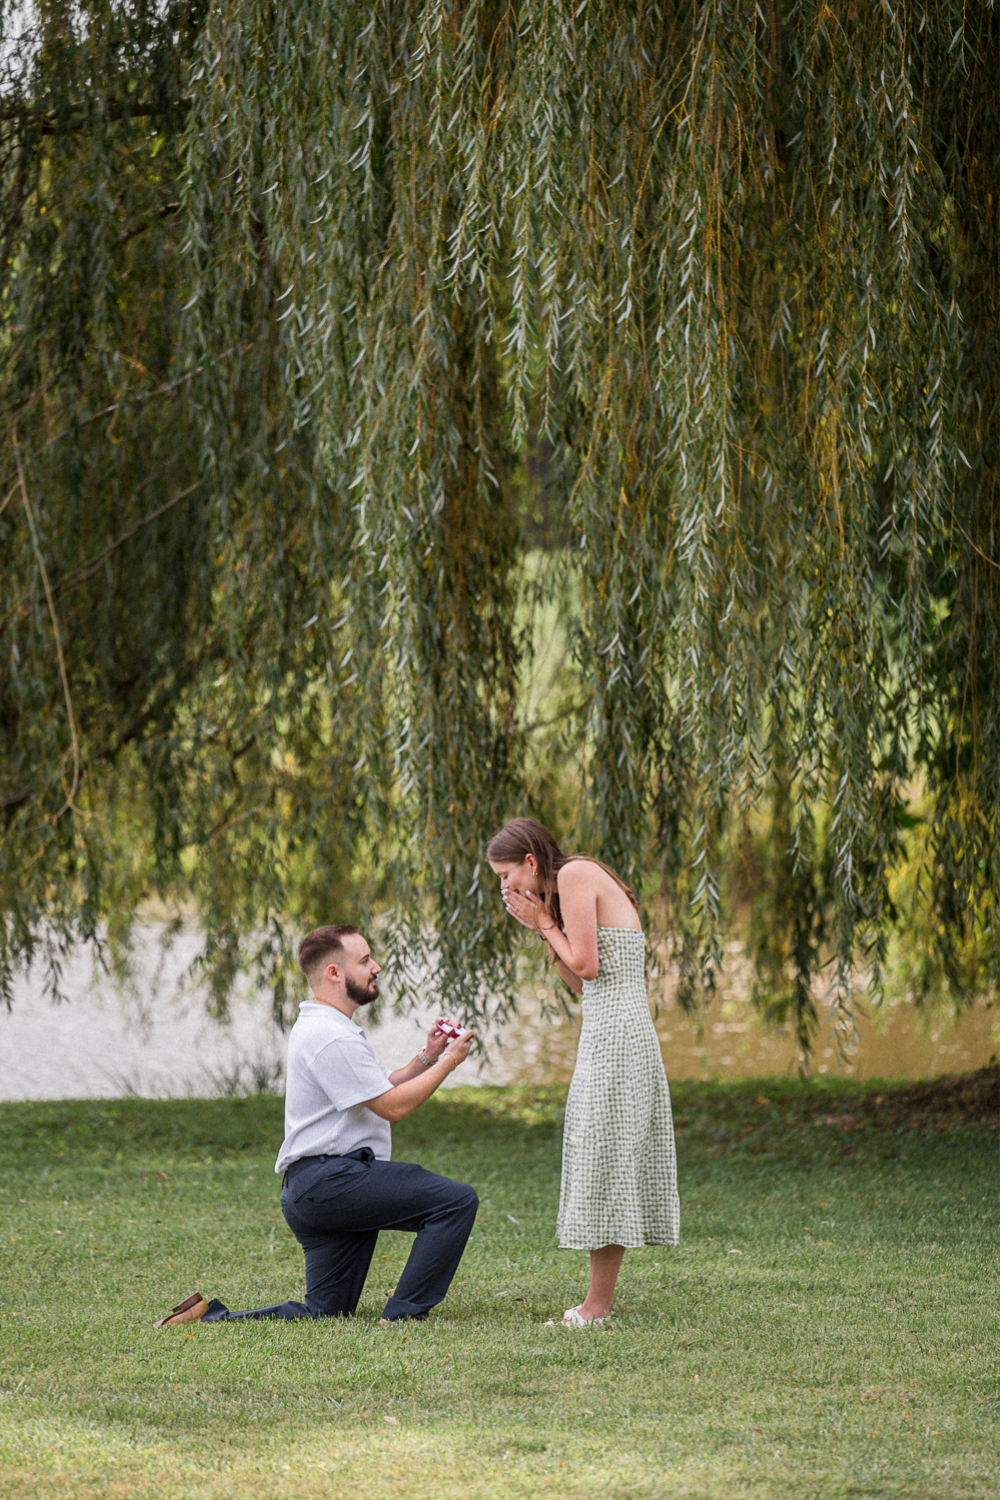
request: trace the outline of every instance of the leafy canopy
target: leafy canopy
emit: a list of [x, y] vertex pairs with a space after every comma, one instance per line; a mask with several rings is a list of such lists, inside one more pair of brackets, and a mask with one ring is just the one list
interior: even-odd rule
[[[735, 818], [766, 818], [773, 858], [757, 949], [772, 995], [808, 1037], [815, 970], [831, 956], [845, 1026], [858, 954], [879, 980], [914, 786], [932, 799], [923, 846], [932, 937], [947, 970], [974, 942], [976, 982], [995, 979], [998, 870], [998, 286], [1000, 24], [993, 7], [935, 3], [453, 3], [236, 0], [158, 7], [42, 4], [35, 29], [12, 37], [22, 12], [6, 5], [3, 152], [5, 463], [3, 648], [4, 965], [16, 964], [42, 935], [92, 932], [151, 888], [187, 884], [202, 909], [220, 1006], [237, 966], [255, 956], [278, 994], [293, 924], [331, 915], [331, 902], [394, 901], [396, 958], [433, 968], [452, 1002], [478, 1014], [509, 984], [510, 945], [482, 856], [490, 832], [561, 777], [579, 779], [577, 844], [603, 856], [669, 913], [687, 974], [710, 978], [721, 960], [720, 849]], [[578, 589], [576, 742], [541, 738], [525, 707], [532, 652], [523, 501], [524, 452], [544, 453], [547, 513], [560, 519], [554, 586]], [[143, 859], [122, 860], [141, 813]]]

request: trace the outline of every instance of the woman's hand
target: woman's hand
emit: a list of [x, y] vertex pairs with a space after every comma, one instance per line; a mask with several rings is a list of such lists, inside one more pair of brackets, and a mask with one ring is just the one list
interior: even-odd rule
[[522, 925], [532, 931], [540, 932], [544, 937], [546, 932], [555, 930], [556, 925], [547, 910], [537, 897], [531, 893], [522, 893], [503, 888], [501, 893], [506, 910]]

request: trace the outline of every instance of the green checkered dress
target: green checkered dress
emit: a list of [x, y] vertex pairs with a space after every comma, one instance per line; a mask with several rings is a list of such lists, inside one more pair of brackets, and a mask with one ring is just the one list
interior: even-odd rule
[[645, 941], [643, 932], [624, 928], [598, 928], [599, 972], [594, 980], [583, 982], [582, 1028], [565, 1117], [561, 1192], [556, 1234], [561, 1248], [590, 1250], [613, 1244], [635, 1249], [647, 1244], [677, 1244], [679, 1236], [679, 1205], [670, 1097], [658, 1040], [650, 1015], [645, 982]]

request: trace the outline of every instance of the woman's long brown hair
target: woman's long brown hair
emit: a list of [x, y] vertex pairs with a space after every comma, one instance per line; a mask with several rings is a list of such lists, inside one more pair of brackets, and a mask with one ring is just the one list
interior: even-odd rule
[[596, 864], [608, 874], [626, 894], [638, 912], [638, 904], [632, 890], [604, 863], [588, 855], [567, 855], [560, 850], [550, 831], [537, 821], [529, 818], [516, 818], [509, 821], [488, 843], [486, 853], [487, 860], [498, 863], [522, 863], [530, 852], [536, 859], [538, 870], [541, 901], [558, 926], [562, 927], [561, 908], [557, 884], [558, 871], [572, 860], [584, 859]]

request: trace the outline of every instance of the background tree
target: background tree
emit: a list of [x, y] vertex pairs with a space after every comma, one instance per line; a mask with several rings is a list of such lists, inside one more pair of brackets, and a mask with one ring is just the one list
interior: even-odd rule
[[[144, 879], [189, 878], [208, 916], [222, 992], [247, 936], [264, 930], [273, 977], [287, 919], [367, 871], [369, 891], [397, 901], [397, 953], [432, 965], [471, 1016], [509, 975], [508, 937], [483, 886], [482, 847], [490, 831], [560, 772], [524, 713], [530, 661], [518, 457], [526, 443], [546, 448], [551, 512], [566, 515], [568, 582], [579, 589], [576, 661], [584, 751], [578, 834], [645, 889], [671, 924], [692, 993], [717, 970], [725, 851], [763, 841], [753, 913], [762, 1002], [809, 1034], [816, 971], [830, 959], [844, 1028], [859, 955], [880, 982], [903, 854], [925, 867], [938, 967], [964, 993], [995, 980], [998, 821], [997, 544], [998, 24], [994, 10], [950, 4], [614, 4], [387, 3], [368, 8], [223, 0], [187, 23], [142, 22], [175, 61], [194, 53], [169, 137], [186, 252], [171, 248], [171, 373], [206, 540], [190, 588], [158, 574], [190, 637], [213, 645], [187, 673], [153, 671], [169, 726], [136, 730], [132, 764], [160, 819]], [[72, 69], [44, 85], [51, 46], [43, 27], [8, 95], [10, 407], [43, 388], [29, 352], [107, 301], [108, 257], [67, 283], [43, 335], [16, 311], [40, 287], [40, 183], [69, 184], [73, 140], [88, 139], [87, 182], [111, 204], [134, 130], [109, 63], [100, 132], [76, 132]], [[81, 797], [112, 798], [110, 770], [89, 740], [83, 780], [58, 818], [34, 789], [13, 811], [7, 867], [26, 893], [6, 938], [13, 961], [38, 931], [94, 926], [103, 907], [91, 892], [111, 857], [75, 852], [113, 835], [109, 802], [83, 818]], [[43, 734], [50, 800], [59, 802], [75, 742], [53, 662], [54, 609], [40, 613], [36, 580], [31, 665], [5, 664], [21, 739]], [[80, 513], [82, 480], [43, 469], [45, 391], [16, 420], [29, 493], [46, 497], [34, 544], [22, 485], [6, 513], [25, 589], [63, 529], [45, 518]], [[130, 7], [76, 20], [72, 56], [95, 55], [94, 37], [139, 25]], [[102, 713], [111, 696], [87, 663], [92, 621], [66, 674], [68, 702], [92, 678]], [[250, 845], [253, 879], [207, 813], [225, 805]], [[58, 851], [59, 889], [25, 872], [32, 837]], [[154, 76], [152, 42], [123, 59], [136, 99]], [[911, 825], [917, 788], [932, 804], [918, 847]], [[71, 214], [64, 208], [49, 253], [68, 255]], [[56, 108], [58, 144], [36, 128]]]

